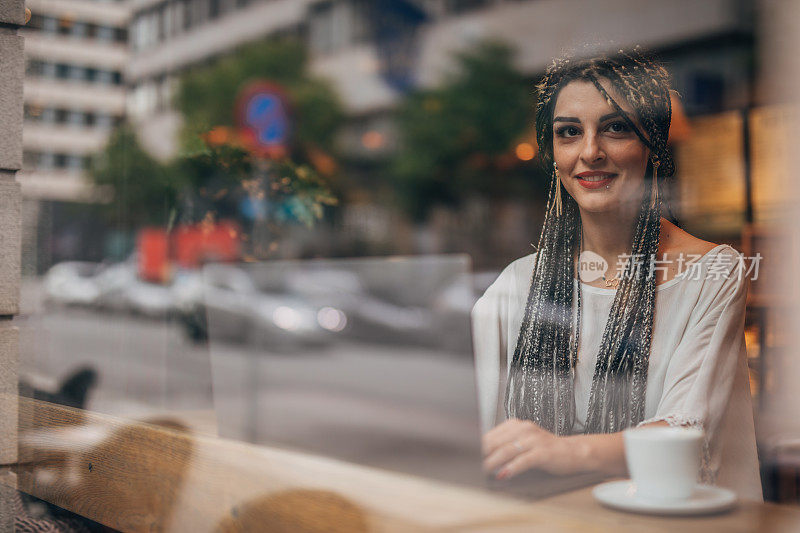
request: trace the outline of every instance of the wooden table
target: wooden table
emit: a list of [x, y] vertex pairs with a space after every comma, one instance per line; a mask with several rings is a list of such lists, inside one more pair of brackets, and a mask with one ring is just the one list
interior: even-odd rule
[[545, 508], [553, 514], [569, 514], [572, 518], [585, 522], [580, 531], [607, 531], [672, 532], [689, 533], [693, 532], [704, 533], [715, 531], [735, 532], [778, 531], [800, 531], [800, 508], [764, 503], [742, 502], [731, 512], [715, 516], [695, 517], [658, 517], [618, 512], [613, 510], [604, 508], [592, 498], [591, 487], [539, 501], [532, 505]]
[[122, 531], [186, 531], [194, 533], [209, 531], [374, 532], [415, 531], [511, 532], [520, 531], [708, 532], [800, 531], [800, 508], [745, 502], [729, 514], [696, 518], [669, 518], [621, 513], [599, 506], [587, 488], [529, 503], [486, 491], [468, 489], [310, 455], [252, 445], [189, 432], [175, 421], [135, 422], [21, 398], [20, 464], [16, 468], [19, 489]]

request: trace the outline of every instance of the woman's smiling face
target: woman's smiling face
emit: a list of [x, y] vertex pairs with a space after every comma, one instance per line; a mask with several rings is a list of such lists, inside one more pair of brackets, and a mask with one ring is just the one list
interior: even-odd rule
[[[583, 211], [598, 213], [630, 208], [638, 205], [642, 198], [644, 179], [650, 152], [615, 109], [590, 81], [576, 80], [569, 83], [559, 92], [554, 109], [553, 132], [553, 155], [564, 187]], [[633, 108], [614, 89], [608, 80], [601, 78], [600, 83], [641, 130]]]

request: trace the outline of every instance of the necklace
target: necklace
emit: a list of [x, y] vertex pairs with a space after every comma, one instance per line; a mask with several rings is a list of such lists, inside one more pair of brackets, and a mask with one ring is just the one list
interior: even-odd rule
[[[617, 289], [621, 280], [618, 270], [612, 278], [607, 278], [604, 272], [602, 275], [602, 279], [605, 283], [605, 288], [610, 288]], [[581, 227], [579, 238], [579, 244], [578, 257], [580, 258], [583, 252], [583, 228]], [[580, 281], [581, 278], [581, 271], [579, 267], [577, 276]]]
[[605, 274], [602, 275], [602, 279], [603, 279], [605, 283], [607, 288], [612, 288], [617, 289], [620, 281], [619, 275], [618, 273], [612, 278], [606, 278]]

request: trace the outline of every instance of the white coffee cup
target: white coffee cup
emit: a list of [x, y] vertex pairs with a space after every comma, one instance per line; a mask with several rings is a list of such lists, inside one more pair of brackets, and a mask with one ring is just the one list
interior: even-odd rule
[[641, 498], [655, 500], [680, 500], [690, 498], [698, 482], [701, 462], [701, 449], [703, 438], [703, 431], [696, 428], [668, 427], [643, 427], [623, 431], [627, 468], [636, 487], [636, 495]]

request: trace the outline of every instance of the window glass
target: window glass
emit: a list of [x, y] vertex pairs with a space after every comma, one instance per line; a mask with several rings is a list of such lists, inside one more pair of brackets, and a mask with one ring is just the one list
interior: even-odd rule
[[[29, 25], [17, 31], [26, 41], [19, 181], [22, 229], [19, 384], [36, 409], [20, 411], [19, 457], [0, 457], [14, 468], [24, 510], [54, 522], [35, 530], [273, 531], [268, 517], [255, 528], [237, 527], [252, 498], [282, 515], [320, 509], [308, 488], [333, 488], [324, 470], [358, 466], [365, 485], [337, 495], [349, 498], [394, 472], [452, 483], [483, 491], [496, 487], [481, 470], [484, 435], [510, 416], [541, 423], [548, 444], [585, 441], [584, 428], [620, 431], [649, 418], [688, 421], [709, 431], [707, 468], [726, 463], [718, 483], [747, 482], [735, 514], [701, 518], [711, 532], [730, 522], [779, 523], [796, 511], [751, 502], [759, 486], [770, 503], [800, 505], [800, 446], [796, 322], [798, 245], [792, 157], [797, 151], [800, 7], [756, 0], [567, 2], [529, 0], [36, 0]], [[494, 506], [441, 507], [431, 491], [430, 517], [411, 504], [383, 513], [391, 498], [352, 498], [369, 525], [341, 530], [385, 529], [380, 516], [396, 516], [423, 529], [492, 530]], [[146, 456], [133, 469], [114, 466], [142, 423], [191, 446], [189, 451], [153, 442], [167, 467], [153, 472]], [[619, 254], [667, 252], [670, 280], [623, 282]], [[594, 509], [588, 486], [563, 500], [587, 504], [569, 517], [571, 529], [614, 529], [625, 516]], [[747, 284], [725, 277], [711, 250], [739, 251], [749, 267]], [[619, 347], [636, 363], [614, 362], [614, 379], [595, 378], [595, 357]], [[640, 43], [662, 66], [609, 67]], [[549, 496], [564, 476], [536, 471], [516, 478]], [[70, 422], [24, 419], [50, 404], [69, 405]], [[536, 88], [590, 56], [605, 57], [602, 65], [582, 65], [549, 93]], [[693, 257], [713, 265], [717, 279], [691, 280], [685, 262]], [[218, 461], [246, 470], [221, 482], [203, 478]], [[60, 518], [75, 510], [103, 523], [61, 524]], [[304, 468], [285, 467], [279, 459], [295, 451]], [[115, 489], [129, 487], [143, 498], [116, 497]], [[108, 516], [114, 505], [128, 506], [117, 523]], [[617, 439], [614, 460], [603, 464], [626, 464]], [[658, 530], [666, 518], [638, 517]], [[745, 457], [734, 468], [721, 450]], [[542, 470], [581, 462], [544, 461]], [[403, 483], [374, 493], [403, 494]], [[293, 492], [266, 491], [277, 480]], [[579, 355], [570, 354], [575, 332], [581, 341]], [[505, 442], [509, 454], [530, 442]], [[574, 50], [569, 61], [554, 61], [561, 51]], [[630, 125], [607, 96], [629, 112]], [[131, 484], [140, 472], [149, 490]], [[612, 411], [630, 407], [630, 418]]]

